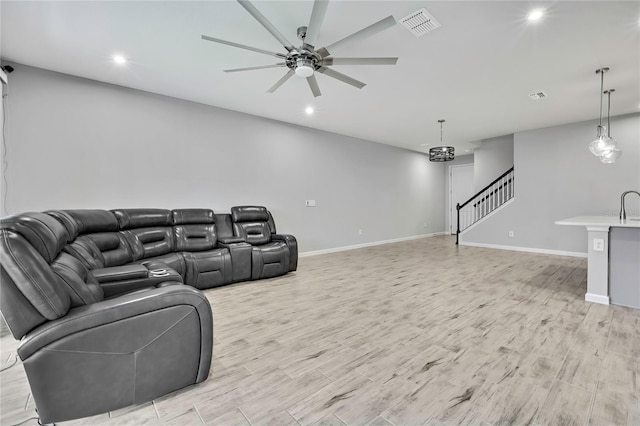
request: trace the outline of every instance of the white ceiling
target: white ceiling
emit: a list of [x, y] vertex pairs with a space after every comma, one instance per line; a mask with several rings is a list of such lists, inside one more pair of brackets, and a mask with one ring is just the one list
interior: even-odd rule
[[[424, 6], [443, 26], [418, 39], [399, 24], [364, 41], [344, 46], [332, 54], [337, 57], [400, 57], [397, 66], [334, 66], [337, 70], [368, 84], [360, 90], [323, 75], [316, 76], [323, 95], [314, 99], [304, 79], [294, 76], [273, 94], [265, 93], [286, 71], [280, 68], [224, 74], [223, 69], [272, 64], [279, 60], [262, 54], [201, 40], [201, 34], [277, 52], [285, 52], [278, 42], [235, 1], [102, 2], [98, 1], [36, 2], [3, 0], [0, 7], [2, 30], [1, 51], [2, 59], [306, 126], [424, 152], [423, 144], [439, 145], [439, 119], [444, 119], [444, 141], [462, 155], [480, 139], [598, 117], [599, 78], [593, 71], [606, 65], [612, 69], [605, 77], [605, 88], [616, 88], [612, 101], [612, 116], [640, 111], [640, 1], [575, 2], [483, 1], [331, 1], [316, 46], [325, 46], [392, 14], [397, 21]], [[296, 28], [309, 22], [313, 1], [254, 1], [255, 6], [293, 43], [297, 45]], [[526, 21], [526, 16], [533, 8], [544, 8], [547, 14], [537, 22]], [[119, 67], [110, 58], [118, 52], [131, 61]], [[528, 93], [546, 91], [548, 99], [530, 101]], [[306, 106], [313, 106], [317, 112], [309, 117], [303, 112]]]

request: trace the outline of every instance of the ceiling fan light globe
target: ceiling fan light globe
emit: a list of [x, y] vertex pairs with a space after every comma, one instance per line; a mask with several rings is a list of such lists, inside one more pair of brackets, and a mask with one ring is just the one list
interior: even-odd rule
[[300, 76], [301, 77], [307, 78], [313, 75], [314, 73], [314, 68], [311, 66], [304, 64], [306, 65], [300, 65], [296, 67], [295, 71], [296, 75]]

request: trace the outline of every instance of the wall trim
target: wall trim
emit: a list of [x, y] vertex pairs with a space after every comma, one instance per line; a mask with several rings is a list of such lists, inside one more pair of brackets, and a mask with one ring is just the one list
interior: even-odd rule
[[545, 249], [525, 247], [510, 246], [490, 244], [470, 242], [459, 241], [459, 245], [464, 246], [477, 247], [495, 249], [506, 250], [535, 253], [542, 254], [548, 254], [553, 255], [574, 257], [583, 258], [587, 258], [587, 253]]
[[601, 295], [589, 293], [586, 293], [585, 297], [585, 301], [590, 302], [608, 305], [610, 304], [610, 300], [608, 296]]
[[414, 240], [443, 235], [449, 235], [445, 232], [438, 232], [436, 233], [426, 234], [379, 241], [354, 245], [331, 248], [299, 253], [299, 257], [307, 257], [326, 254], [339, 252], [375, 246], [389, 244], [406, 241]]

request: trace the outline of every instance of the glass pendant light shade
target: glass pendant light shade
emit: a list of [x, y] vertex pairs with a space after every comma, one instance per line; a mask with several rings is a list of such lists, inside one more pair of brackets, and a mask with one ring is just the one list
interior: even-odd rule
[[602, 163], [608, 164], [615, 163], [616, 160], [622, 155], [622, 151], [616, 147], [615, 147], [600, 155], [599, 157]]
[[589, 151], [596, 156], [600, 156], [609, 151], [615, 148], [617, 144], [615, 140], [611, 138], [607, 135], [607, 130], [605, 126], [599, 125], [597, 128], [597, 138], [589, 144]]

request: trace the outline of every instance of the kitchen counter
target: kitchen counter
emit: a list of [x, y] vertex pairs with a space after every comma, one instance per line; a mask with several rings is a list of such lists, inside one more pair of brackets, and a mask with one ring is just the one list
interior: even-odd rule
[[554, 224], [561, 225], [571, 225], [594, 226], [626, 227], [633, 228], [640, 228], [640, 218], [636, 217], [628, 218], [623, 222], [618, 217], [606, 216], [577, 216], [570, 218], [557, 221]]
[[640, 220], [636, 217], [629, 217], [623, 222], [618, 217], [604, 216], [578, 216], [554, 222], [558, 225], [579, 226], [585, 226], [588, 234], [588, 249], [587, 292], [584, 299], [591, 302], [606, 304], [611, 303], [640, 309]]

